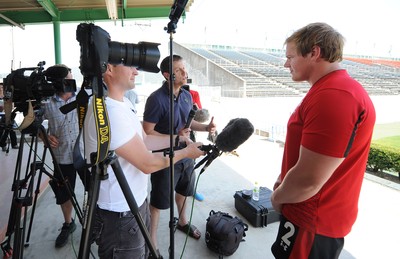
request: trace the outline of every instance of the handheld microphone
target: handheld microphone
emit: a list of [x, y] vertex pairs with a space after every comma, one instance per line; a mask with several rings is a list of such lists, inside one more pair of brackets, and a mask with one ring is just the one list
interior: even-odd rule
[[188, 117], [188, 118], [184, 127], [185, 128], [189, 128], [191, 125], [192, 121], [195, 116], [196, 112], [192, 109], [189, 114]]
[[244, 118], [237, 118], [229, 121], [229, 122], [226, 126], [216, 138], [215, 144], [218, 149], [223, 152], [231, 152], [236, 149], [248, 139], [254, 132], [254, 127], [248, 119]]

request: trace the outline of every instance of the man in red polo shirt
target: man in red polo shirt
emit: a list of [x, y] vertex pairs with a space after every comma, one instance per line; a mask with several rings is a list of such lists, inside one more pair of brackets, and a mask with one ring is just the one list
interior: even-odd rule
[[344, 244], [344, 238], [350, 231], [357, 217], [359, 196], [367, 161], [375, 120], [375, 110], [372, 102], [364, 88], [344, 70], [339, 67], [342, 59], [344, 40], [341, 34], [325, 23], [312, 23], [294, 32], [286, 41], [286, 61], [284, 66], [289, 68], [293, 81], [307, 81], [311, 86], [309, 91], [289, 119], [281, 172], [275, 185], [271, 198], [274, 208], [283, 214], [276, 241], [272, 246], [272, 252], [276, 258], [322, 258], [326, 259], [338, 258]]

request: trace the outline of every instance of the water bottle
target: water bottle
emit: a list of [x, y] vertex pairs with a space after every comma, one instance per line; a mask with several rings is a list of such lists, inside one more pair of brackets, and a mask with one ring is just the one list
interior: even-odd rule
[[260, 188], [258, 182], [255, 182], [252, 195], [252, 199], [255, 201], [258, 201], [259, 200]]

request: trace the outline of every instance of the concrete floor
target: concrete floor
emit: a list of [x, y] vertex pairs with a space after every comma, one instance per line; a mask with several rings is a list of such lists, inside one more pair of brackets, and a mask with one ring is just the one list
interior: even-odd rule
[[[173, 256], [168, 253], [170, 244], [169, 215], [169, 210], [162, 211], [159, 232], [159, 248], [163, 258], [218, 258], [218, 256], [206, 247], [204, 236], [207, 218], [211, 210], [227, 212], [240, 217], [246, 221], [235, 209], [233, 196], [236, 191], [251, 188], [253, 182], [258, 181], [263, 186], [271, 188], [279, 172], [282, 149], [279, 144], [271, 142], [262, 137], [254, 135], [237, 150], [240, 157], [225, 154], [215, 160], [200, 177], [197, 190], [205, 196], [205, 200], [201, 202], [196, 201], [192, 204], [192, 199], [188, 199], [189, 206], [188, 215], [192, 212], [192, 221], [202, 233], [201, 240], [187, 239], [181, 231], [174, 234], [175, 252]], [[400, 200], [400, 187], [366, 174], [360, 199], [358, 219], [351, 232], [345, 239], [345, 246], [340, 258], [344, 259], [357, 258], [399, 258], [398, 243], [400, 208], [398, 201]], [[59, 258], [68, 259], [77, 258], [80, 247], [81, 229], [79, 225], [66, 246], [60, 249], [54, 248], [54, 243], [63, 222], [61, 211], [55, 203], [55, 198], [51, 189], [46, 187], [45, 180], [36, 209], [29, 244], [23, 251], [23, 258], [33, 259], [38, 258], [44, 259]], [[230, 258], [273, 258], [270, 249], [277, 232], [278, 222], [270, 224], [264, 228], [254, 228], [249, 223], [249, 229], [246, 233], [245, 242], [241, 243], [238, 249]], [[1, 239], [3, 240], [8, 218], [12, 194], [11, 189], [17, 154], [17, 150], [11, 150], [8, 155], [0, 151], [1, 174], [0, 191], [0, 221]], [[82, 201], [83, 189], [79, 181], [75, 192], [78, 200]], [[91, 246], [93, 258], [97, 258], [96, 244]], [[51, 161], [46, 158], [46, 163], [51, 165]]]

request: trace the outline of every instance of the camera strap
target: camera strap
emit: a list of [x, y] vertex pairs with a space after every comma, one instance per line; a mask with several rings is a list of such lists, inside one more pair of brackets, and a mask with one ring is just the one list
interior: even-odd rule
[[5, 120], [5, 124], [6, 126], [10, 124], [11, 124], [12, 119], [10, 118], [12, 117], [13, 103], [12, 99], [5, 99], [4, 102], [4, 106]]
[[96, 160], [93, 162], [96, 164], [104, 160], [107, 156], [109, 148], [110, 136], [110, 128], [107, 110], [106, 109], [105, 100], [104, 96], [98, 98], [95, 94], [92, 102], [94, 114], [97, 136], [97, 153]]
[[[97, 156], [94, 164], [103, 161], [106, 157], [108, 153], [110, 136], [108, 115], [106, 111], [105, 102], [104, 97], [93, 96], [92, 102], [96, 127], [97, 133]], [[76, 142], [74, 148], [73, 156], [74, 166], [76, 169], [80, 169], [86, 166], [90, 168], [91, 164], [87, 165], [82, 155], [80, 147], [80, 142], [88, 106], [89, 96], [86, 91], [82, 88], [78, 94], [76, 99], [78, 116], [79, 124], [79, 134]]]
[[78, 119], [79, 133], [76, 141], [74, 146], [73, 155], [73, 160], [75, 169], [79, 169], [84, 168], [85, 165], [86, 167], [86, 163], [81, 153], [81, 147], [80, 149], [81, 141], [81, 137], [83, 130], [84, 121], [87, 111], [88, 104], [89, 100], [89, 96], [86, 91], [82, 87], [78, 94], [77, 93], [76, 102], [76, 106], [78, 115]]
[[[30, 100], [28, 100], [28, 111], [26, 116], [24, 116], [24, 118], [21, 124], [19, 125], [18, 130], [22, 131], [23, 130], [30, 126], [34, 121], [35, 119], [35, 115], [33, 110], [32, 101]], [[10, 123], [11, 125], [11, 120]]]

